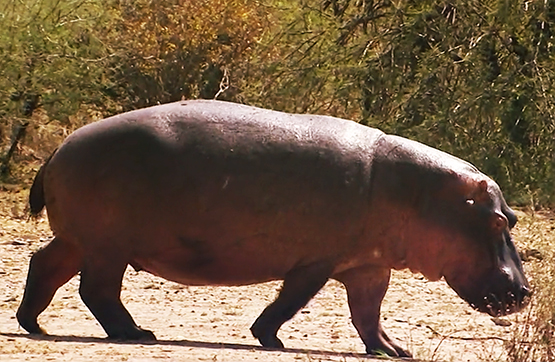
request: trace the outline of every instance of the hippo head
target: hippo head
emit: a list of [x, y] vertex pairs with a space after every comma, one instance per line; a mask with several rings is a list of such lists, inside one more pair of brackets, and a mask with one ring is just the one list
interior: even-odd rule
[[522, 309], [528, 302], [530, 291], [521, 263], [510, 233], [517, 221], [515, 214], [507, 205], [497, 184], [471, 164], [433, 148], [396, 136], [386, 136], [377, 151], [373, 169], [374, 174], [372, 199], [373, 205], [381, 205], [376, 216], [384, 225], [378, 235], [393, 235], [387, 240], [393, 260], [392, 266], [397, 269], [408, 268], [433, 280], [444, 278], [455, 292], [477, 310], [496, 316], [505, 315]]
[[[522, 268], [521, 260], [512, 240], [510, 232], [518, 220], [514, 213], [506, 204], [499, 188], [494, 182], [484, 176], [482, 180], [471, 179], [466, 181], [466, 185], [463, 189], [464, 203], [455, 215], [460, 219], [455, 224], [459, 230], [459, 238], [466, 239], [457, 243], [465, 246], [465, 250], [458, 250], [454, 248], [446, 253], [447, 257], [444, 261], [442, 274], [447, 282], [456, 292], [462, 298], [477, 310], [495, 316], [501, 316], [521, 310], [527, 303], [530, 295], [530, 289]], [[459, 198], [459, 204], [463, 201]]]

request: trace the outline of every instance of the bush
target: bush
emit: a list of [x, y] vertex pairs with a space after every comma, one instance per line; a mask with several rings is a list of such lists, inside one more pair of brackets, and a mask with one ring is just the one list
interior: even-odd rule
[[500, 184], [512, 204], [553, 205], [555, 189], [554, 160], [554, 93], [553, 34], [555, 27], [555, 2], [458, 1], [320, 0], [205, 0], [185, 1], [122, 0], [24, 1], [9, 0], [0, 19], [0, 53], [0, 138], [5, 146], [10, 144], [10, 132], [21, 122], [31, 122], [31, 132], [41, 125], [53, 121], [70, 130], [101, 117], [141, 107], [188, 98], [219, 98], [292, 112], [322, 113], [351, 119], [414, 139], [471, 161]]
[[111, 9], [114, 15], [112, 30], [103, 37], [104, 42], [109, 45], [114, 56], [110, 62], [108, 74], [113, 83], [110, 93], [127, 110], [184, 99], [197, 98], [207, 98], [234, 99], [237, 92], [235, 88], [227, 89], [230, 83], [235, 84], [235, 78], [243, 76], [245, 65], [265, 27], [265, 14], [257, 3], [245, 0], [208, 0], [186, 1], [121, 0], [112, 2]]

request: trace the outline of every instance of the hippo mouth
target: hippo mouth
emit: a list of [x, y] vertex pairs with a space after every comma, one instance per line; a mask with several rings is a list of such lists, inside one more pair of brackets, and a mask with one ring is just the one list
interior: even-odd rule
[[450, 280], [446, 278], [447, 283], [451, 286], [452, 289], [474, 309], [480, 312], [488, 314], [495, 317], [508, 315], [519, 311], [526, 307], [530, 300], [531, 295], [531, 291], [527, 283], [519, 280], [509, 280], [505, 278], [508, 275], [504, 273], [499, 273], [487, 283], [456, 283], [460, 280]]
[[520, 311], [530, 302], [531, 291], [523, 269], [521, 260], [511, 239], [510, 232], [506, 229], [503, 235], [503, 242], [490, 243], [493, 255], [489, 267], [486, 258], [480, 258], [479, 262], [471, 263], [462, 263], [449, 270], [449, 274], [444, 274], [445, 279], [452, 289], [474, 309], [495, 317], [503, 316]]
[[517, 292], [507, 292], [503, 294], [494, 293], [490, 293], [478, 300], [471, 301], [466, 298], [464, 298], [472, 308], [480, 312], [488, 314], [495, 317], [508, 315], [522, 310], [529, 302], [531, 293], [529, 288], [526, 286], [522, 286]]

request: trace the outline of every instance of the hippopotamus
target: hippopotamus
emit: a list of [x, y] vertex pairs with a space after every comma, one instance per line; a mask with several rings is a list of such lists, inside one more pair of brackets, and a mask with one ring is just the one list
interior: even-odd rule
[[369, 354], [384, 353], [393, 356], [411, 355], [388, 337], [380, 322], [381, 303], [387, 289], [392, 269], [409, 269], [433, 281], [444, 278], [451, 288], [476, 310], [498, 317], [523, 309], [531, 292], [510, 233], [518, 219], [505, 201], [498, 185], [468, 162], [422, 144], [350, 121], [327, 116], [291, 114], [216, 100], [186, 100], [128, 112], [86, 125], [70, 135], [39, 170], [29, 193], [30, 213], [37, 216], [45, 206], [54, 239], [31, 257], [25, 290], [17, 315], [18, 323], [31, 334], [45, 333], [37, 323], [37, 316], [47, 307], [57, 289], [80, 271], [79, 295], [110, 338], [122, 340], [154, 340], [155, 334], [138, 326], [119, 299], [123, 275], [128, 265], [184, 285], [238, 286], [283, 279], [280, 293], [255, 321], [250, 330], [263, 347], [283, 348], [276, 334], [282, 324], [291, 318], [332, 278], [345, 286], [352, 321]]

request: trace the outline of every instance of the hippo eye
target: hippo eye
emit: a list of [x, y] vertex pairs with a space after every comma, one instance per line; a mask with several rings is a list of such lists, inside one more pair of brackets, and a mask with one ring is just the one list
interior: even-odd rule
[[476, 200], [471, 199], [467, 199], [466, 202], [467, 205], [474, 205], [475, 201]]

